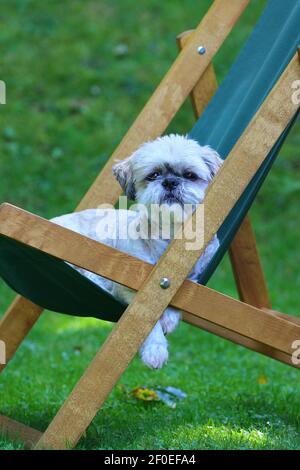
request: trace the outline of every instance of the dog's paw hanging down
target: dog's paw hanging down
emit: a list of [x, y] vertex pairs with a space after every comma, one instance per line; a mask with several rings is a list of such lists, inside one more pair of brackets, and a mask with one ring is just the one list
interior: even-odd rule
[[[142, 144], [131, 156], [113, 165], [113, 173], [128, 198], [137, 203], [138, 209], [123, 210], [107, 209], [92, 209], [55, 218], [54, 222], [150, 263], [156, 264], [186, 217], [186, 206], [192, 207], [194, 211], [204, 200], [207, 188], [223, 163], [217, 152], [208, 146], [202, 146], [188, 137], [172, 134]], [[168, 360], [168, 343], [165, 335], [174, 331], [180, 321], [180, 312], [172, 307], [168, 307], [146, 339], [140, 349], [140, 357], [146, 365], [154, 369], [160, 369]], [[130, 304], [135, 294], [128, 288], [84, 270], [79, 271], [102, 288], [110, 292], [117, 299]], [[211, 241], [189, 275], [190, 280], [197, 280], [208, 264], [220, 245], [216, 235]], [[162, 217], [153, 222], [154, 207], [158, 208], [171, 219], [166, 233]], [[109, 227], [108, 231], [101, 230], [104, 221]], [[143, 228], [133, 234], [132, 226]], [[127, 235], [120, 238], [119, 233]], [[155, 234], [151, 231], [154, 227]]]
[[181, 316], [181, 312], [175, 308], [169, 307], [164, 312], [160, 319], [160, 321], [164, 335], [169, 334], [173, 332], [177, 327], [179, 323]]
[[166, 363], [168, 359], [168, 344], [167, 340], [164, 335], [160, 321], [158, 321], [153, 329], [144, 342], [139, 352], [142, 360], [147, 366], [153, 369], [158, 369], [162, 367]]

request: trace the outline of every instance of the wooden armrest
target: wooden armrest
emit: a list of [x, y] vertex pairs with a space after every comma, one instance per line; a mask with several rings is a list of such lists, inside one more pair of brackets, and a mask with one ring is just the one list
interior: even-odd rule
[[[1, 234], [58, 258], [64, 260], [124, 285], [135, 290], [139, 290], [153, 269], [152, 265], [129, 255], [88, 238], [54, 223], [9, 204], [1, 204], [0, 209], [0, 234]], [[300, 337], [300, 326], [284, 319], [275, 316], [261, 309], [256, 308], [201, 285], [185, 280], [182, 286], [170, 302], [172, 306], [215, 324], [236, 332], [246, 337], [254, 339], [288, 354], [292, 352], [291, 346], [293, 341]], [[282, 331], [286, 332], [282, 336]]]

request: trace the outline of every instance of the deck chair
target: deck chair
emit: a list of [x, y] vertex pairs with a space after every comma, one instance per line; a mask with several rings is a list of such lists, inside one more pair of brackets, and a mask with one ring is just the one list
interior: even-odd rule
[[[2, 430], [12, 436], [18, 436], [35, 448], [63, 449], [75, 446], [162, 313], [169, 304], [182, 310], [184, 321], [292, 366], [300, 367], [292, 362], [293, 342], [300, 338], [300, 320], [272, 310], [269, 299], [250, 221], [247, 212], [272, 165], [286, 136], [298, 116], [299, 104], [292, 99], [293, 85], [300, 77], [300, 69], [297, 47], [300, 42], [300, 4], [291, 0], [270, 0], [263, 14], [232, 68], [218, 90], [211, 60], [249, 2], [245, 0], [216, 0], [195, 31], [189, 31], [179, 36], [180, 54], [139, 116], [80, 204], [77, 209], [96, 207], [102, 202], [115, 203], [122, 190], [110, 175], [114, 159], [127, 157], [140, 143], [161, 135], [187, 96], [191, 94], [196, 116], [202, 115], [189, 135], [203, 144], [209, 143], [227, 160], [208, 189], [205, 204], [205, 222], [204, 247], [200, 250], [185, 250], [185, 237], [174, 240], [155, 267], [7, 203], [0, 206], [0, 275], [19, 295], [4, 316], [0, 325], [0, 337], [6, 344], [8, 360], [12, 358], [19, 345], [39, 317], [44, 308], [73, 315], [91, 316], [117, 322], [110, 335], [44, 433], [2, 416], [0, 422]], [[204, 286], [229, 248], [241, 301]], [[69, 262], [136, 290], [136, 296], [129, 306], [122, 305], [64, 262]], [[185, 278], [212, 236], [218, 232], [221, 243], [220, 249], [197, 285]], [[169, 288], [161, 289], [161, 278], [169, 278]], [[193, 224], [195, 212], [187, 224]]]

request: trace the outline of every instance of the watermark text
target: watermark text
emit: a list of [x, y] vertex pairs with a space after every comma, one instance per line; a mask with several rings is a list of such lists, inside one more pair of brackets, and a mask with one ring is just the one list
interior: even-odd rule
[[6, 103], [6, 85], [4, 81], [0, 80], [0, 104], [5, 105]]
[[0, 364], [4, 365], [5, 363], [6, 365], [6, 346], [4, 341], [2, 340], [0, 340]]

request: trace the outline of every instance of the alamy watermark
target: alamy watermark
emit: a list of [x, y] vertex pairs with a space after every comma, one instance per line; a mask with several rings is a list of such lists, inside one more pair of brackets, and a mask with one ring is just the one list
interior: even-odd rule
[[6, 85], [4, 81], [0, 80], [0, 105], [5, 105], [6, 103]]
[[119, 199], [119, 210], [116, 210], [113, 205], [105, 204], [98, 206], [97, 211], [97, 224], [95, 228], [98, 240], [108, 239], [115, 240], [160, 240], [181, 239], [185, 239], [185, 248], [188, 250], [198, 250], [202, 248], [204, 244], [204, 204], [195, 205], [191, 204], [153, 204], [145, 205], [140, 203], [129, 206], [127, 197], [122, 195]]
[[300, 340], [296, 340], [292, 343], [291, 347], [294, 351], [292, 354], [291, 360], [294, 365], [299, 365], [300, 363]]
[[292, 94], [291, 98], [294, 105], [299, 105], [300, 103], [300, 80], [296, 80], [292, 83], [291, 87], [293, 91]]
[[4, 341], [2, 340], [0, 340], [0, 365], [2, 365], [6, 364], [6, 345]]

